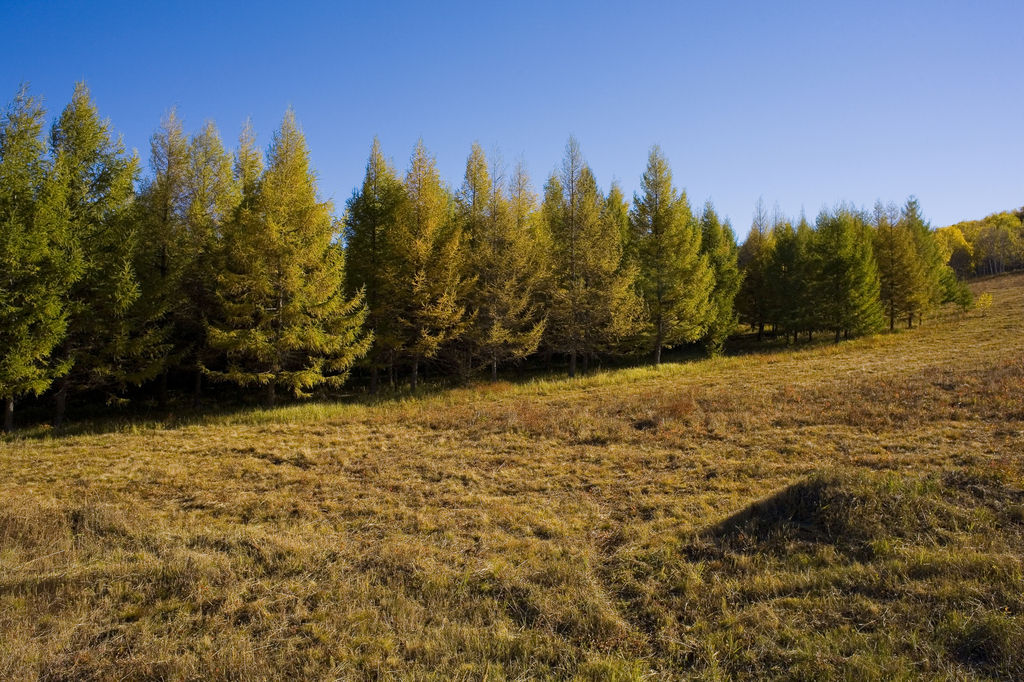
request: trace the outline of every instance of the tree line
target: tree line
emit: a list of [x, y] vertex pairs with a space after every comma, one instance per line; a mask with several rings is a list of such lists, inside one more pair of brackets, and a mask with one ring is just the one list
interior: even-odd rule
[[152, 136], [148, 175], [101, 118], [84, 83], [77, 85], [72, 99], [44, 137], [45, 111], [24, 85], [0, 118], [0, 396], [5, 399], [5, 430], [12, 428], [15, 399], [30, 394], [53, 394], [55, 426], [63, 423], [69, 393], [91, 392], [117, 404], [130, 386], [149, 385], [162, 405], [167, 399], [169, 378], [190, 382], [193, 404], [199, 406], [206, 381], [227, 382], [274, 404], [279, 393], [301, 398], [317, 388], [341, 386], [355, 367], [368, 379], [370, 393], [405, 379], [414, 392], [425, 370], [464, 378], [534, 359], [547, 365], [559, 355], [573, 377], [599, 356], [648, 353], [659, 363], [663, 349], [694, 343], [717, 355], [742, 321], [757, 333], [811, 338], [818, 330], [845, 337], [920, 320], [933, 305], [970, 296], [947, 264], [946, 245], [923, 219], [915, 199], [900, 208], [878, 204], [872, 214], [843, 205], [820, 212], [813, 226], [802, 216], [796, 224], [759, 202], [750, 232], [741, 246], [709, 201], [697, 211], [674, 182], [670, 163], [657, 146], [651, 148], [639, 191], [629, 201], [616, 183], [603, 192], [573, 136], [562, 161], [537, 192], [522, 159], [511, 165], [473, 144], [460, 187], [449, 187], [422, 141], [417, 143], [405, 172], [399, 172], [374, 139], [363, 180], [338, 218], [333, 204], [320, 198], [303, 133], [289, 109], [263, 152], [250, 126], [244, 127], [234, 152], [227, 150], [212, 122], [189, 135], [173, 109]]
[[739, 262], [745, 277], [736, 301], [741, 320], [755, 329], [759, 341], [768, 327], [773, 335], [783, 333], [797, 342], [804, 332], [810, 341], [816, 331], [831, 332], [837, 342], [843, 337], [875, 332], [886, 326], [893, 331], [899, 323], [911, 327], [938, 304], [954, 302], [966, 307], [972, 302], [971, 293], [949, 265], [940, 240], [922, 217], [918, 201], [912, 196], [903, 207], [877, 202], [872, 212], [844, 205], [821, 211], [812, 226], [803, 214], [795, 224], [776, 210], [770, 218], [760, 200], [757, 205], [751, 229], [740, 249]]
[[938, 229], [936, 233], [943, 255], [959, 277], [995, 275], [1011, 270], [1024, 269], [1024, 207], [1018, 210], [995, 213], [981, 220], [966, 221]]

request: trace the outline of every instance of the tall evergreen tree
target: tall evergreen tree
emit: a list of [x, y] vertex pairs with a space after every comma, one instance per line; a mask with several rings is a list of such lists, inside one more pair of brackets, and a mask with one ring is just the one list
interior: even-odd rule
[[770, 320], [770, 294], [765, 269], [774, 247], [774, 242], [770, 223], [762, 199], [758, 198], [751, 227], [739, 251], [738, 262], [743, 274], [742, 284], [737, 299], [737, 306], [741, 321], [757, 330], [757, 340], [761, 340], [765, 326]]
[[[640, 263], [630, 258], [629, 246], [631, 229], [630, 222], [630, 203], [618, 182], [613, 179], [601, 213], [602, 235], [605, 240], [614, 241], [614, 254], [607, 265], [617, 261], [618, 265], [605, 276], [596, 279], [610, 294], [607, 308], [599, 312], [608, 320], [608, 326], [598, 335], [596, 349], [618, 354], [635, 352], [634, 340], [641, 338], [644, 328], [644, 301], [639, 289]], [[587, 358], [585, 354], [583, 370], [587, 369]]]
[[818, 265], [815, 292], [815, 316], [820, 328], [832, 330], [838, 343], [842, 334], [864, 334], [876, 331], [882, 326], [882, 311], [879, 295], [880, 288], [869, 228], [864, 217], [849, 207], [839, 206], [833, 211], [822, 211], [818, 216], [814, 243]]
[[42, 131], [45, 113], [37, 99], [30, 96], [26, 85], [22, 85], [14, 99], [0, 117], [0, 397], [5, 403], [3, 431], [12, 431], [15, 400], [26, 393], [39, 394], [48, 388], [55, 377], [67, 371], [67, 362], [55, 365], [49, 362], [50, 353], [65, 335], [67, 319], [63, 296], [80, 271], [80, 264], [71, 259], [65, 249], [67, 220], [61, 162], [47, 164]]
[[879, 200], [874, 207], [874, 249], [880, 281], [880, 297], [885, 314], [888, 318], [890, 331], [894, 330], [897, 319], [915, 313], [923, 289], [926, 285], [925, 266], [918, 252], [915, 237], [908, 222], [902, 219], [895, 205], [883, 206]]
[[406, 193], [399, 219], [400, 260], [399, 275], [408, 278], [406, 293], [402, 298], [406, 303], [401, 319], [405, 329], [406, 341], [403, 348], [411, 364], [410, 386], [413, 391], [417, 389], [419, 369], [424, 361], [434, 358], [444, 345], [461, 337], [469, 323], [465, 303], [465, 296], [469, 283], [464, 276], [463, 234], [454, 218], [451, 194], [437, 172], [435, 160], [420, 140], [415, 147], [404, 184]]
[[702, 252], [702, 234], [699, 223], [692, 214], [685, 192], [679, 193], [673, 185], [671, 166], [656, 144], [650, 151], [646, 170], [641, 181], [642, 196], [636, 195], [629, 216], [633, 239], [637, 245], [640, 290], [646, 304], [648, 323], [645, 332], [656, 365], [660, 363], [662, 349], [701, 338], [718, 311], [712, 298], [715, 285], [714, 271], [708, 265], [708, 255]]
[[184, 208], [184, 252], [189, 255], [180, 280], [180, 288], [183, 295], [175, 312], [176, 341], [178, 345], [181, 367], [193, 373], [193, 407], [200, 407], [203, 374], [206, 368], [221, 358], [210, 345], [206, 334], [211, 322], [220, 319], [215, 294], [217, 277], [222, 268], [219, 259], [225, 225], [231, 218], [241, 199], [241, 189], [233, 174], [231, 154], [226, 151], [215, 124], [209, 120], [199, 132], [191, 136], [188, 147], [188, 161]]
[[223, 248], [224, 270], [218, 282], [217, 294], [225, 319], [209, 326], [210, 345], [227, 353], [230, 365], [225, 372], [211, 372], [217, 377], [243, 385], [259, 385], [265, 387], [267, 404], [274, 404], [278, 385], [300, 397], [318, 385], [338, 386], [343, 382], [351, 365], [367, 351], [372, 339], [361, 330], [366, 315], [362, 294], [349, 298], [344, 295], [344, 255], [330, 202], [320, 201], [303, 134], [289, 109], [270, 144], [266, 171], [257, 179], [259, 164], [249, 132], [243, 135], [236, 163], [236, 175], [243, 188], [243, 198], [234, 218], [226, 225]]
[[921, 215], [920, 206], [916, 198], [911, 196], [902, 209], [901, 221], [904, 225], [904, 229], [912, 235], [921, 272], [920, 283], [911, 299], [907, 314], [908, 326], [912, 326], [914, 316], [921, 322], [924, 314], [939, 304], [942, 298], [942, 274], [943, 264], [939, 247], [930, 226]]
[[487, 317], [481, 318], [477, 316], [484, 303], [477, 255], [481, 252], [480, 245], [488, 236], [492, 222], [492, 212], [500, 210], [500, 206], [492, 206], [495, 188], [500, 194], [502, 177], [492, 178], [486, 155], [479, 143], [474, 142], [467, 160], [462, 186], [454, 193], [452, 206], [455, 224], [462, 234], [462, 257], [463, 273], [466, 278], [476, 278], [466, 291], [467, 295], [465, 301], [467, 317], [471, 322], [458, 341], [446, 345], [445, 352], [437, 357], [437, 361], [445, 363], [463, 380], [467, 380], [479, 362], [487, 362], [481, 357], [480, 343], [485, 337], [480, 326], [489, 326], [490, 321]]
[[703, 343], [710, 356], [720, 355], [727, 339], [735, 330], [738, 321], [735, 309], [735, 300], [742, 283], [742, 275], [738, 266], [739, 250], [734, 233], [728, 221], [721, 223], [710, 199], [706, 203], [700, 218], [701, 240], [701, 253], [706, 256], [714, 278], [714, 287], [709, 298], [711, 309], [708, 328], [703, 338]]
[[800, 331], [812, 329], [809, 319], [811, 290], [816, 275], [810, 257], [812, 231], [803, 213], [797, 228], [788, 221], [783, 221], [773, 229], [774, 247], [766, 267], [766, 277], [773, 315], [772, 319], [777, 328], [788, 335], [792, 333], [794, 344]]
[[815, 313], [815, 306], [814, 297], [821, 270], [821, 264], [815, 244], [816, 234], [802, 209], [800, 217], [796, 230], [796, 248], [799, 267], [799, 271], [803, 279], [797, 288], [796, 312], [796, 325], [799, 330], [807, 332], [809, 342], [813, 340], [813, 334], [818, 328]]
[[[162, 121], [160, 127], [151, 138], [150, 167], [153, 175], [143, 184], [136, 202], [137, 215], [138, 247], [134, 257], [134, 269], [139, 280], [140, 304], [147, 309], [146, 317], [164, 333], [172, 334], [175, 314], [186, 301], [181, 281], [194, 255], [186, 237], [186, 185], [188, 174], [188, 141], [183, 129], [183, 124], [173, 107]], [[160, 401], [162, 406], [166, 397], [167, 371], [166, 365], [161, 375]], [[168, 366], [174, 358], [168, 358]]]
[[469, 268], [477, 278], [470, 296], [473, 322], [468, 335], [474, 353], [490, 366], [492, 382], [496, 380], [499, 363], [525, 358], [537, 349], [545, 326], [536, 297], [541, 274], [539, 254], [530, 232], [530, 224], [536, 203], [524, 164], [519, 162], [506, 192], [501, 171], [496, 165], [489, 166], [480, 144], [474, 144], [467, 165], [465, 180], [456, 198], [459, 217], [470, 246]]
[[557, 282], [554, 263], [554, 243], [546, 211], [547, 197], [541, 198], [534, 190], [524, 159], [520, 156], [509, 183], [509, 209], [516, 228], [522, 232], [532, 246], [536, 262], [536, 276], [531, 297], [532, 304], [537, 313], [546, 323], [539, 342], [538, 348], [549, 370], [552, 356], [556, 350], [551, 342], [551, 315]]
[[640, 314], [640, 302], [633, 289], [635, 271], [622, 268], [621, 234], [610, 214], [575, 138], [570, 136], [560, 173], [552, 174], [546, 185], [543, 214], [550, 241], [553, 278], [550, 296], [548, 338], [552, 348], [569, 355], [569, 376], [575, 377], [577, 358], [608, 348], [616, 341], [635, 331]]
[[402, 331], [399, 322], [401, 296], [406, 284], [399, 281], [399, 255], [403, 247], [398, 242], [399, 219], [406, 197], [404, 187], [393, 167], [383, 155], [379, 141], [375, 136], [372, 146], [363, 183], [348, 201], [345, 220], [345, 240], [347, 257], [346, 288], [349, 295], [354, 295], [360, 290], [364, 292], [368, 309], [367, 328], [374, 336], [374, 343], [365, 360], [370, 369], [371, 393], [377, 392], [379, 370], [386, 364], [393, 369], [394, 353], [401, 348]]
[[142, 299], [136, 268], [138, 236], [134, 226], [138, 216], [134, 203], [139, 166], [137, 157], [126, 154], [120, 139], [112, 139], [108, 123], [101, 120], [86, 85], [78, 83], [70, 103], [55, 122], [50, 135], [52, 154], [66, 171], [67, 187], [65, 202], [68, 220], [67, 246], [82, 265], [82, 274], [67, 293], [68, 329], [64, 340], [55, 351], [55, 363], [68, 365], [71, 370], [57, 382], [55, 426], [62, 425], [68, 393], [72, 387], [108, 389], [108, 400], [118, 400], [117, 391], [129, 383], [137, 384], [157, 376], [163, 368], [167, 353], [163, 330], [152, 322], [152, 309]]

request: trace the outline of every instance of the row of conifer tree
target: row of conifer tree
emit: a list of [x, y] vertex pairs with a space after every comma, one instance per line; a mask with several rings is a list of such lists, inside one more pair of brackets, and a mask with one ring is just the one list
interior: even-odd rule
[[464, 377], [537, 357], [565, 356], [572, 377], [598, 355], [648, 352], [660, 363], [662, 349], [697, 342], [716, 355], [741, 320], [761, 333], [860, 335], [903, 320], [911, 324], [935, 304], [964, 296], [913, 199], [900, 209], [878, 205], [872, 215], [843, 206], [821, 212], [814, 224], [767, 215], [760, 201], [748, 239], [739, 247], [729, 222], [721, 222], [710, 202], [695, 213], [673, 182], [670, 165], [658, 147], [652, 147], [639, 192], [630, 203], [616, 183], [602, 193], [574, 138], [569, 139], [561, 165], [536, 192], [522, 160], [509, 167], [474, 144], [461, 185], [455, 191], [444, 182], [422, 141], [415, 146], [407, 171], [400, 175], [374, 139], [362, 186], [353, 191], [341, 219], [319, 193], [303, 134], [289, 110], [263, 153], [247, 125], [233, 153], [226, 150], [212, 122], [189, 135], [172, 109], [152, 137], [149, 174], [101, 119], [86, 87], [81, 83], [44, 138], [45, 111], [23, 86], [0, 119], [0, 393], [6, 404], [5, 429], [11, 428], [15, 400], [27, 394], [53, 394], [59, 427], [69, 393], [90, 391], [116, 403], [130, 386], [150, 383], [163, 402], [169, 379], [187, 377], [197, 406], [206, 380], [221, 381], [260, 391], [271, 405], [280, 391], [299, 398], [320, 387], [338, 387], [358, 365], [372, 392], [403, 377], [414, 391], [423, 369]]

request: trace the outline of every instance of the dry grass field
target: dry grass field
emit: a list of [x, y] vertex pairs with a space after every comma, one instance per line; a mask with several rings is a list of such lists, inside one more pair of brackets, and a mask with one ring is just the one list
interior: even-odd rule
[[942, 680], [1024, 679], [1024, 275], [976, 283], [994, 302], [986, 312], [939, 311], [923, 328], [832, 345], [818, 344], [708, 361], [604, 372], [581, 379], [475, 386], [422, 397], [362, 404], [311, 404], [159, 424], [126, 423], [61, 437], [30, 429], [0, 444], [0, 680], [659, 680], [663, 679]]

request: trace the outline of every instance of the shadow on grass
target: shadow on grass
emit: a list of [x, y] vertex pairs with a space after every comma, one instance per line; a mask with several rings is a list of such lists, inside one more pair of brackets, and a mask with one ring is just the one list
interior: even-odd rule
[[977, 524], [977, 509], [986, 508], [1000, 528], [1012, 528], [1024, 521], [1019, 508], [1024, 501], [1024, 491], [1012, 486], [1000, 471], [951, 470], [942, 476], [910, 477], [888, 472], [883, 474], [860, 471], [838, 471], [819, 473], [789, 486], [770, 497], [753, 504], [704, 531], [700, 539], [721, 549], [746, 553], [768, 552], [783, 555], [800, 545], [829, 544], [853, 559], [871, 560], [878, 542], [899, 539], [930, 547], [951, 545], [956, 537]]
[[[52, 402], [50, 395], [20, 402], [17, 421], [21, 423], [12, 434], [0, 434], [0, 442], [21, 439], [44, 439], [170, 429], [227, 422], [280, 421], [272, 415], [297, 408], [309, 410], [313, 414], [356, 406], [371, 407], [430, 399], [457, 389], [485, 390], [493, 386], [524, 386], [537, 382], [568, 381], [568, 359], [558, 356], [549, 364], [537, 358], [519, 367], [500, 372], [497, 384], [478, 375], [470, 378], [443, 376], [439, 379], [423, 380], [414, 395], [403, 380], [392, 386], [384, 384], [376, 394], [369, 393], [368, 376], [356, 375], [343, 392], [322, 393], [311, 399], [282, 399], [274, 408], [259, 404], [252, 394], [236, 388], [222, 386], [207, 392], [203, 407], [194, 408], [186, 391], [172, 392], [168, 404], [160, 408], [150, 385], [135, 388], [116, 398], [122, 405], [111, 405], [106, 394], [82, 394], [69, 405], [69, 415], [74, 418], [59, 429], [51, 428]], [[721, 357], [774, 356], [808, 352], [835, 345], [831, 337], [820, 334], [809, 342], [802, 338], [796, 345], [787, 337], [768, 333], [758, 342], [755, 333], [733, 335]], [[654, 367], [649, 353], [628, 355], [593, 356], [587, 373], [579, 373], [577, 380], [586, 380], [617, 372]], [[662, 364], [666, 367], [697, 364], [710, 360], [703, 346], [695, 343], [663, 351]]]
[[[1021, 580], [1019, 558], [1024, 547], [1024, 498], [1019, 473], [968, 467], [926, 476], [837, 470], [812, 475], [695, 534], [682, 549], [682, 556], [716, 574], [705, 589], [738, 583], [746, 589], [742, 603], [758, 603], [758, 614], [773, 610], [776, 619], [763, 619], [773, 636], [781, 621], [814, 622], [816, 628], [790, 631], [790, 650], [814, 651], [814, 679], [909, 679], [921, 675], [916, 663], [922, 654], [933, 664], [955, 670], [966, 679], [1024, 679], [1024, 619], [1020, 610]], [[874, 650], [864, 643], [878, 634], [896, 647], [890, 650]], [[857, 623], [858, 637], [851, 636], [850, 622]], [[876, 615], [885, 612], [887, 623], [880, 625]]]

